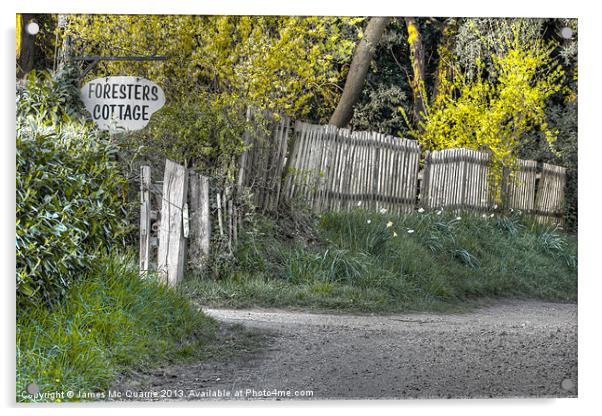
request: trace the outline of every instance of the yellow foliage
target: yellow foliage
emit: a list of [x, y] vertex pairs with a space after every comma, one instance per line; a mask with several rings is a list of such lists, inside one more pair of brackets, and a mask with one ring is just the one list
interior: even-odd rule
[[16, 58], [19, 59], [20, 55], [21, 40], [22, 22], [22, 18], [21, 14], [16, 14]]
[[423, 132], [414, 132], [423, 148], [433, 150], [462, 147], [490, 152], [492, 156], [494, 183], [500, 180], [502, 167], [514, 169], [519, 143], [530, 133], [537, 129], [543, 131], [551, 149], [558, 132], [550, 130], [546, 122], [545, 111], [546, 100], [553, 94], [560, 90], [564, 73], [561, 67], [555, 63], [551, 57], [552, 47], [540, 41], [526, 42], [516, 35], [506, 53], [501, 56], [493, 56], [495, 79], [491, 82], [483, 73], [483, 64], [477, 61], [477, 76], [469, 81], [457, 66], [452, 66], [453, 77], [440, 77], [441, 87], [438, 96], [432, 106], [428, 108], [421, 125]]
[[414, 24], [409, 24], [407, 25], [408, 37], [408, 42], [410, 45], [411, 46], [417, 38], [418, 37], [418, 33], [416, 28]]
[[131, 74], [150, 77], [164, 86], [168, 95], [188, 94], [198, 85], [203, 85], [213, 92], [250, 101], [254, 106], [278, 111], [285, 110], [291, 115], [301, 116], [307, 114], [312, 103], [319, 102], [324, 116], [329, 116], [341, 93], [334, 84], [342, 80], [357, 38], [351, 39], [345, 33], [362, 32], [356, 26], [364, 19], [332, 17], [260, 16], [168, 16], [146, 15], [81, 15], [70, 17], [70, 31], [84, 48], [84, 53], [124, 55], [129, 54], [152, 55], [168, 55], [168, 61], [148, 63], [116, 62], [103, 64], [92, 76], [108, 74]]

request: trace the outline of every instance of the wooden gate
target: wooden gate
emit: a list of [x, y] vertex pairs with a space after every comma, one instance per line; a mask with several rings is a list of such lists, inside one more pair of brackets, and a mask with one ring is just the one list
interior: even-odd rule
[[[170, 160], [166, 160], [163, 182], [151, 182], [151, 167], [141, 166], [140, 192], [141, 196], [140, 227], [140, 273], [156, 272], [160, 280], [174, 287], [183, 279], [188, 252], [190, 268], [197, 272], [202, 272], [205, 268], [209, 251], [210, 226], [209, 217], [209, 193], [208, 178], [191, 171]], [[151, 259], [156, 250], [157, 262], [152, 264]]]

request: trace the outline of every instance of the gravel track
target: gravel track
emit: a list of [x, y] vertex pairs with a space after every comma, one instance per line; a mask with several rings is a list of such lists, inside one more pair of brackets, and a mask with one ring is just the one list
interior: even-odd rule
[[[220, 398], [241, 399], [287, 399], [287, 396], [274, 396], [273, 390], [290, 391], [288, 398], [337, 399], [461, 398], [512, 397], [577, 397], [577, 305], [531, 301], [512, 301], [501, 302], [463, 314], [443, 314], [421, 313], [386, 315], [335, 315], [275, 310], [239, 310], [203, 309], [207, 313], [222, 322], [239, 324], [266, 335], [266, 345], [259, 351], [226, 361], [215, 361], [167, 367], [132, 382], [122, 383], [118, 388], [135, 390], [174, 391], [178, 400], [211, 399]], [[169, 400], [168, 392], [150, 400]], [[294, 396], [308, 390], [312, 391], [311, 395]]]

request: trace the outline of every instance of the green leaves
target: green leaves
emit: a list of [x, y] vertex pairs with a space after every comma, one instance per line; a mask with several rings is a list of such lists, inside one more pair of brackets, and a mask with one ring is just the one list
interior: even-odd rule
[[441, 91], [447, 91], [425, 114], [422, 134], [415, 133], [423, 146], [433, 150], [461, 147], [492, 152], [492, 189], [499, 188], [494, 185], [501, 180], [502, 167], [513, 169], [520, 149], [524, 147], [526, 138], [540, 130], [553, 152], [552, 145], [558, 134], [557, 130], [549, 128], [546, 115], [547, 100], [561, 89], [564, 73], [553, 56], [553, 46], [538, 37], [528, 37], [520, 36], [524, 27], [520, 20], [509, 23], [509, 29], [514, 35], [497, 41], [504, 42], [504, 46], [491, 55], [491, 67], [486, 69], [479, 58], [474, 59], [475, 67], [467, 69], [452, 63], [454, 76], [450, 79], [441, 79]]
[[78, 119], [79, 111], [77, 89], [73, 89], [73, 81], [63, 74], [31, 75], [17, 95], [17, 116], [16, 223], [17, 295], [19, 302], [55, 301], [73, 281], [85, 272], [100, 250], [123, 240], [126, 225], [119, 197], [126, 190], [126, 183], [116, 164], [109, 156], [114, 148], [106, 137]]
[[254, 16], [176, 16], [154, 15], [81, 15], [70, 17], [69, 31], [78, 42], [83, 54], [101, 54], [166, 55], [169, 59], [164, 62], [144, 63], [114, 62], [98, 68], [96, 75], [103, 70], [105, 74], [128, 74], [144, 76], [161, 84], [167, 93], [175, 96], [186, 95], [200, 86], [235, 102], [242, 98], [262, 109], [285, 111], [290, 115], [306, 115], [311, 110], [319, 111], [324, 117], [330, 116], [340, 93], [335, 83], [342, 81], [357, 37], [356, 29], [363, 19], [342, 17]]

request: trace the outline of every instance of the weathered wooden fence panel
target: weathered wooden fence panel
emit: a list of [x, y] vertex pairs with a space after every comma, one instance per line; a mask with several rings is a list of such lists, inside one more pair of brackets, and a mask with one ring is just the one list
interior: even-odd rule
[[[264, 126], [259, 126], [253, 131], [245, 132], [245, 143], [249, 146], [248, 150], [241, 155], [239, 166], [238, 187], [249, 187], [253, 189], [253, 203], [264, 212], [276, 210], [280, 198], [282, 179], [287, 154], [290, 125], [290, 118], [284, 116], [278, 121], [270, 121], [266, 131]], [[251, 112], [249, 118], [252, 119]]]
[[532, 160], [522, 160], [518, 159], [515, 171], [510, 175], [506, 181], [505, 199], [507, 207], [529, 213], [533, 211], [535, 206], [536, 176], [537, 178], [537, 162]]
[[170, 160], [166, 160], [162, 195], [161, 214], [161, 224], [159, 232], [158, 264], [157, 269], [160, 278], [171, 286], [174, 286], [183, 279], [186, 245], [186, 240], [184, 235], [183, 222], [184, 207], [187, 199], [188, 173], [186, 168]]
[[423, 175], [421, 198], [421, 205], [426, 208], [435, 209], [444, 208], [454, 210], [466, 210], [483, 211], [489, 209], [493, 201], [488, 181], [489, 167], [489, 154], [467, 149], [447, 149], [427, 153]]
[[303, 123], [296, 123], [293, 146], [290, 153], [284, 194], [289, 200], [296, 198], [303, 200], [315, 212], [348, 210], [358, 206], [371, 209], [404, 212], [410, 211], [415, 206], [418, 166], [420, 153], [417, 142], [371, 132], [351, 132], [347, 129], [338, 129], [333, 126], [319, 126]]
[[564, 211], [564, 205], [566, 178], [566, 168], [545, 163], [544, 162], [536, 193], [535, 206], [535, 211], [536, 217], [539, 222], [558, 222], [562, 223], [562, 215]]

